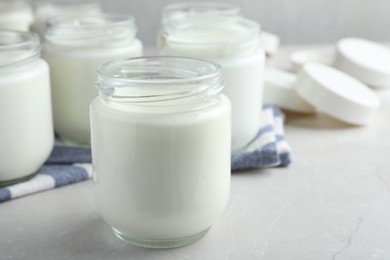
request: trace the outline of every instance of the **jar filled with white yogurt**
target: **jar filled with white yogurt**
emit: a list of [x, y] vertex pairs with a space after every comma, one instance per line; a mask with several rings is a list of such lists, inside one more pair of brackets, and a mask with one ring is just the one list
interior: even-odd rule
[[262, 103], [262, 90], [263, 72], [265, 60], [265, 55], [263, 50], [260, 45], [260, 28], [259, 24], [253, 21], [238, 17], [207, 16], [201, 17], [195, 16], [177, 20], [169, 23], [164, 26], [164, 43], [159, 52], [164, 55], [175, 55], [182, 56], [197, 57], [211, 60], [218, 63], [222, 66], [225, 85], [223, 92], [232, 102], [232, 152], [236, 152], [245, 147], [256, 135], [260, 126], [260, 118]]
[[125, 15], [116, 15], [107, 14], [76, 17], [65, 17], [50, 21], [46, 30], [46, 41], [43, 52], [43, 57], [50, 64], [54, 121], [55, 130], [62, 139], [81, 144], [90, 144], [89, 107], [91, 100], [99, 94], [95, 88], [96, 70], [100, 65], [108, 61], [122, 58], [142, 56], [142, 44], [136, 37], [136, 27], [132, 17]]
[[0, 0], [0, 29], [15, 30], [24, 31], [28, 31], [31, 23], [32, 23], [34, 18], [33, 14], [32, 7], [26, 0], [12, 0], [14, 1], [6, 0]]
[[10, 30], [0, 30], [0, 117], [1, 121], [0, 134], [0, 186], [7, 185], [32, 177], [45, 161], [51, 152], [54, 140], [52, 120], [49, 78], [49, 70], [46, 62], [40, 59], [40, 46], [38, 36], [32, 33], [12, 31]]
[[45, 24], [51, 19], [55, 18], [59, 16], [80, 16], [98, 14], [102, 14], [101, 6], [100, 2], [95, 0], [39, 0], [35, 2], [35, 15], [34, 21], [31, 25], [30, 30], [38, 34], [42, 42], [44, 41], [44, 34]]
[[221, 92], [224, 85], [219, 65], [203, 60], [178, 57], [145, 57], [109, 62], [99, 68], [97, 86], [100, 96], [94, 99], [91, 105], [92, 150], [94, 174], [94, 184], [98, 211], [104, 220], [111, 226], [118, 237], [139, 246], [157, 248], [168, 248], [182, 246], [192, 243], [203, 237], [211, 226], [223, 212], [228, 202], [230, 186], [230, 127], [230, 102]]

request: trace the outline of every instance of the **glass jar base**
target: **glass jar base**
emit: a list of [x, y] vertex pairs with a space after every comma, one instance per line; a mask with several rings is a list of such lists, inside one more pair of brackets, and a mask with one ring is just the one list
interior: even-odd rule
[[16, 184], [22, 182], [26, 181], [34, 177], [37, 173], [36, 172], [32, 174], [30, 174], [30, 175], [15, 179], [3, 181], [0, 181], [0, 188], [3, 187], [4, 187]]
[[198, 241], [206, 235], [210, 228], [210, 227], [205, 230], [201, 232], [194, 235], [176, 239], [141, 239], [132, 237], [119, 231], [114, 228], [113, 229], [115, 235], [122, 240], [133, 245], [146, 248], [157, 249], [165, 249], [176, 248], [186, 246], [194, 243]]

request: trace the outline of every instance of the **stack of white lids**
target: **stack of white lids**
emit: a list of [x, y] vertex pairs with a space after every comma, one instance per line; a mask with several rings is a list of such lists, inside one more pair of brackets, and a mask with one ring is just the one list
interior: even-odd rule
[[339, 41], [336, 47], [336, 51], [318, 51], [312, 50], [295, 53], [290, 57], [294, 69], [299, 69], [298, 75], [279, 70], [266, 68], [264, 79], [264, 102], [269, 102], [277, 105], [287, 110], [304, 113], [322, 112], [332, 117], [354, 125], [364, 125], [370, 121], [380, 105], [380, 100], [378, 96], [368, 85], [377, 88], [390, 87], [390, 50], [378, 44], [362, 39], [348, 38]]

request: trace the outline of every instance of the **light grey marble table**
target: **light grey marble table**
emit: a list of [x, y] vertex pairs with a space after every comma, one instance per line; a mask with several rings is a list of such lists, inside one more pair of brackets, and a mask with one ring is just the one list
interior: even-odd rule
[[[95, 210], [91, 180], [81, 183], [41, 193], [0, 204], [0, 259], [53, 259], [57, 260], [112, 259], [246, 259], [296, 260], [345, 259], [390, 259], [390, 91], [381, 91], [382, 106], [372, 123], [365, 127], [352, 127], [322, 115], [306, 116], [288, 113], [285, 129], [288, 140], [293, 148], [293, 164], [287, 168], [249, 171], [233, 174], [230, 204], [226, 212], [205, 237], [197, 243], [183, 248], [168, 250], [149, 250], [130, 246], [115, 237], [108, 226], [100, 219]], [[268, 63], [273, 66], [288, 67], [286, 55], [291, 51], [303, 48], [303, 46], [282, 47], [279, 54]]]

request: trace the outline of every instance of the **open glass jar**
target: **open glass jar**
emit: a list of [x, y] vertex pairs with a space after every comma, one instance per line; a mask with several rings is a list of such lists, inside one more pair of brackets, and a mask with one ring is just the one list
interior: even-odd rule
[[165, 55], [173, 55], [193, 57], [208, 59], [220, 64], [222, 67], [225, 83], [225, 87], [223, 93], [232, 101], [232, 152], [236, 152], [242, 149], [256, 136], [260, 126], [262, 102], [262, 90], [263, 72], [265, 60], [265, 55], [263, 50], [260, 45], [260, 28], [259, 24], [253, 21], [238, 17], [206, 16], [202, 17], [194, 16], [167, 23], [164, 27], [164, 39], [163, 44], [160, 49], [160, 54]]
[[178, 57], [145, 57], [110, 62], [99, 68], [97, 85], [100, 95], [91, 104], [92, 149], [95, 191], [98, 211], [104, 220], [112, 226], [117, 236], [136, 245], [155, 248], [168, 248], [186, 245], [196, 241], [205, 235], [210, 227], [222, 213], [227, 205], [230, 187], [230, 102], [221, 92], [223, 85], [222, 73], [219, 65], [203, 60]]
[[133, 18], [126, 15], [107, 14], [78, 17], [64, 17], [49, 21], [45, 34], [46, 40], [43, 52], [43, 56], [50, 66], [54, 120], [55, 130], [62, 139], [81, 144], [90, 144], [89, 107], [91, 100], [99, 94], [94, 86], [97, 68], [102, 64], [108, 61], [122, 58], [140, 56], [142, 55], [142, 44], [136, 37], [136, 27]]
[[2, 30], [0, 30], [0, 117], [2, 121], [0, 129], [0, 186], [12, 184], [30, 177], [34, 175], [48, 157], [52, 149], [54, 138], [52, 122], [51, 104], [49, 78], [49, 70], [46, 62], [40, 59], [40, 46], [38, 36], [32, 33]]

